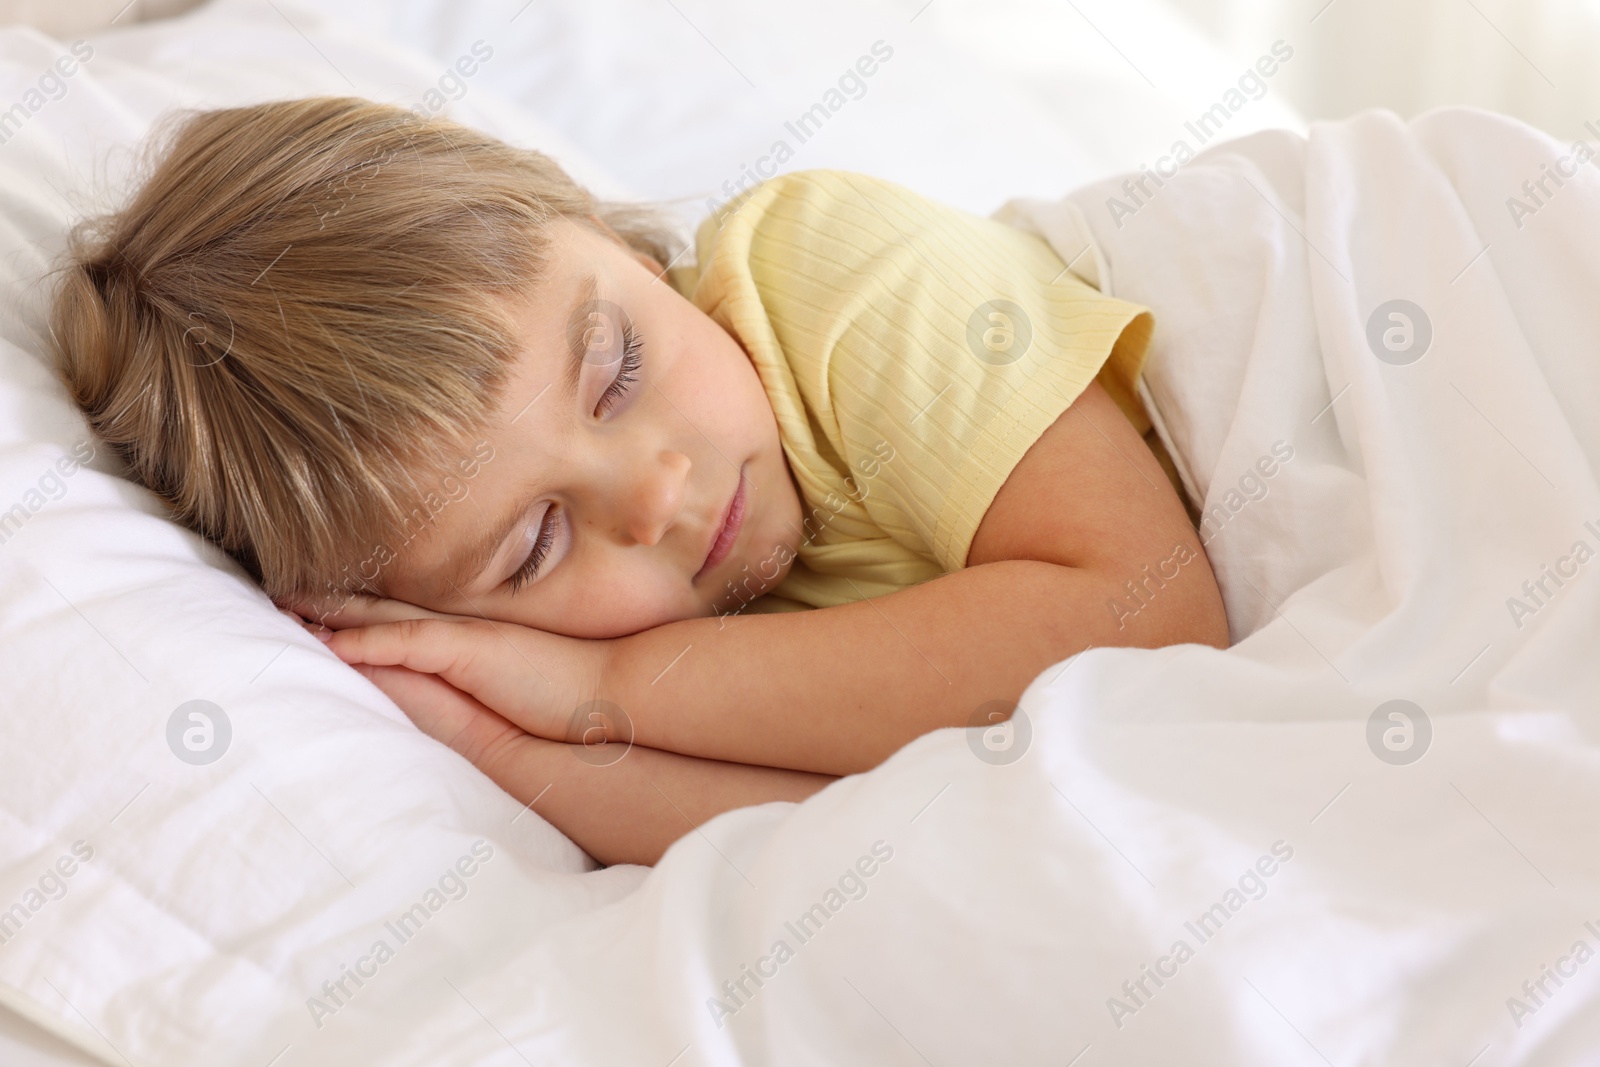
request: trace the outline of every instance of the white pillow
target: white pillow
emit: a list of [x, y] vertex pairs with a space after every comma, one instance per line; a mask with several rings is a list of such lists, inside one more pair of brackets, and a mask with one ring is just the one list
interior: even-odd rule
[[[443, 66], [357, 32], [318, 31], [321, 16], [287, 2], [218, 3], [178, 22], [130, 27], [73, 47], [24, 28], [0, 28], [0, 115], [15, 100], [21, 120], [0, 134], [0, 520], [0, 924], [0, 1003], [104, 1058], [179, 1064], [217, 1062], [216, 1034], [232, 1028], [240, 1048], [262, 1047], [307, 1025], [302, 1009], [286, 1017], [265, 1007], [298, 1003], [365, 948], [373, 915], [398, 914], [480, 838], [495, 855], [472, 880], [472, 893], [520, 895], [526, 928], [475, 928], [466, 909], [435, 919], [449, 934], [416, 951], [415, 965], [491, 955], [496, 944], [632, 890], [645, 869], [623, 867], [577, 881], [595, 866], [577, 847], [447, 749], [417, 732], [384, 695], [282, 615], [226, 555], [168, 521], [154, 496], [123, 479], [46, 367], [49, 281], [41, 281], [74, 218], [117, 203], [136, 142], [154, 117], [172, 106], [211, 106], [317, 93], [354, 93], [409, 104], [436, 82]], [[621, 188], [559, 135], [483, 94], [456, 113], [513, 141], [543, 148], [602, 193]], [[221, 706], [232, 733], [227, 744], [213, 714], [215, 763], [190, 765], [169, 748], [169, 719], [195, 699]], [[227, 1016], [227, 1024], [194, 1025], [195, 1011]]]

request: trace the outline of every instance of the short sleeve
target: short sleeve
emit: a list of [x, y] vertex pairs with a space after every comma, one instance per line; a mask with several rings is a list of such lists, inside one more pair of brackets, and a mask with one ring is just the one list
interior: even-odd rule
[[697, 239], [701, 268], [693, 299], [745, 345], [771, 398], [790, 463], [808, 503], [825, 500], [829, 519], [802, 560], [819, 573], [859, 571], [870, 585], [892, 584], [896, 555], [923, 561], [926, 574], [962, 569], [975, 533], [996, 494], [1025, 452], [1097, 376], [1141, 433], [1149, 424], [1135, 389], [1153, 325], [1147, 309], [1105, 296], [1070, 273], [1046, 242], [1035, 235], [934, 202], [888, 182], [845, 171], [804, 171], [767, 181], [702, 226]]

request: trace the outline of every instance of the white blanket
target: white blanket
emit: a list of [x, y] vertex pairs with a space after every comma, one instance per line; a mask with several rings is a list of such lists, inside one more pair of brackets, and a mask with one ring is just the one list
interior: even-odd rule
[[[1150, 390], [1207, 400], [1162, 410], [1173, 446], [1216, 515], [1207, 534], [1238, 644], [1231, 649], [1095, 650], [1044, 672], [1028, 690], [1010, 764], [975, 732], [943, 731], [914, 742], [875, 772], [843, 781], [797, 809], [779, 805], [731, 813], [679, 844], [633, 896], [559, 926], [530, 950], [460, 977], [462, 991], [531, 1062], [1264, 1064], [1591, 1064], [1600, 1046], [1600, 874], [1595, 643], [1600, 631], [1600, 502], [1594, 472], [1600, 452], [1600, 250], [1600, 179], [1566, 161], [1564, 185], [1524, 191], [1570, 149], [1523, 125], [1481, 112], [1447, 109], [1405, 125], [1386, 112], [1218, 145], [1127, 214], [1107, 208], [1120, 179], [1078, 191], [1061, 204], [1014, 204], [1010, 216], [1069, 242], [1079, 212], [1100, 242], [1115, 293], [1154, 307], [1159, 323]], [[476, 1038], [486, 1054], [500, 1038], [443, 999], [460, 1032], [428, 1049]], [[1423, 310], [1408, 320], [1382, 316], [1369, 344], [1369, 318], [1393, 299]]]

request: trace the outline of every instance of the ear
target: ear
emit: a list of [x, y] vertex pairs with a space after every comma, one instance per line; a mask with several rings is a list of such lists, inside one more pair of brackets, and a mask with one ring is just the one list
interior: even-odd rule
[[665, 275], [665, 269], [655, 258], [632, 247], [605, 222], [596, 215], [591, 214], [587, 217], [595, 227], [608, 236], [627, 251], [633, 258], [659, 278]]

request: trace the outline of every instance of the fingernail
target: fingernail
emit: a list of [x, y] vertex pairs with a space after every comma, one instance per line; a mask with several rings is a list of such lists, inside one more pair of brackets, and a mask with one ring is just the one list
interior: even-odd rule
[[323, 628], [316, 631], [316, 637], [321, 641], [325, 643], [330, 641], [333, 633], [331, 629], [327, 628]]

